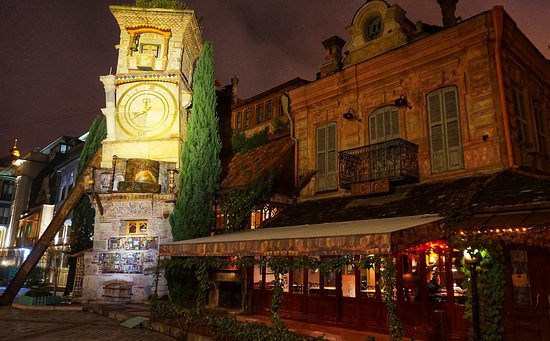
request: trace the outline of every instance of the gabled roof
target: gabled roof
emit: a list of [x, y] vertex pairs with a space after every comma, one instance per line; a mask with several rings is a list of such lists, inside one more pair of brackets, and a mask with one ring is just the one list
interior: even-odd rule
[[284, 138], [272, 141], [267, 144], [246, 152], [248, 153], [234, 155], [224, 166], [225, 174], [221, 183], [222, 189], [226, 189], [244, 186], [252, 182], [259, 177], [268, 174], [270, 171], [279, 169], [285, 166], [288, 162], [288, 158], [294, 149], [294, 142], [289, 138]]

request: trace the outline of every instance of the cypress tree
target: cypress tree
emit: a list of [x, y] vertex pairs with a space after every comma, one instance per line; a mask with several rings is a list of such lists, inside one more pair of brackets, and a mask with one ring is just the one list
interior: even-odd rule
[[190, 239], [209, 235], [215, 221], [215, 215], [213, 210], [214, 198], [221, 170], [221, 162], [219, 156], [221, 144], [216, 106], [217, 102], [216, 98], [214, 74], [213, 48], [211, 42], [206, 42], [199, 57], [193, 77], [193, 105], [188, 122], [185, 141], [182, 150], [179, 180], [179, 193], [174, 210], [169, 218], [174, 240]]

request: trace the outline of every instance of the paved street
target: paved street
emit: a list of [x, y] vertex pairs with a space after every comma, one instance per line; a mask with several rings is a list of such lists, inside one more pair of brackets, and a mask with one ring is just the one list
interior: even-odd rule
[[119, 322], [94, 313], [79, 311], [54, 311], [22, 310], [11, 307], [0, 306], [0, 340], [42, 340], [70, 341], [91, 340], [114, 340], [118, 341], [129, 340], [144, 340], [173, 341], [174, 339], [165, 335], [141, 328], [130, 329], [119, 325]]

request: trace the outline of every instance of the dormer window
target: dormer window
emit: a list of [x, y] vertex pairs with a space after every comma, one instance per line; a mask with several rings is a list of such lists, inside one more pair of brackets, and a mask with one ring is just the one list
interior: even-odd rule
[[364, 28], [364, 36], [367, 41], [373, 40], [381, 36], [382, 32], [382, 26], [383, 26], [381, 17], [377, 15], [366, 20]]

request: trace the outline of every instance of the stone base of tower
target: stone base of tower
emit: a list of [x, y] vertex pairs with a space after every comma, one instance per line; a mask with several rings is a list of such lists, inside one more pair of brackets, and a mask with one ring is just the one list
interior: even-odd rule
[[172, 242], [171, 229], [168, 218], [173, 209], [175, 198], [173, 185], [175, 181], [175, 163], [144, 159], [131, 159], [115, 158], [111, 167], [93, 170], [93, 188], [89, 189], [89, 196], [95, 210], [95, 220], [93, 240], [93, 249], [84, 254], [84, 264], [82, 288], [82, 301], [102, 303], [141, 303], [146, 301], [150, 295], [155, 293], [160, 296], [167, 294], [165, 280], [161, 277], [156, 285], [156, 269], [159, 259], [159, 244]]

